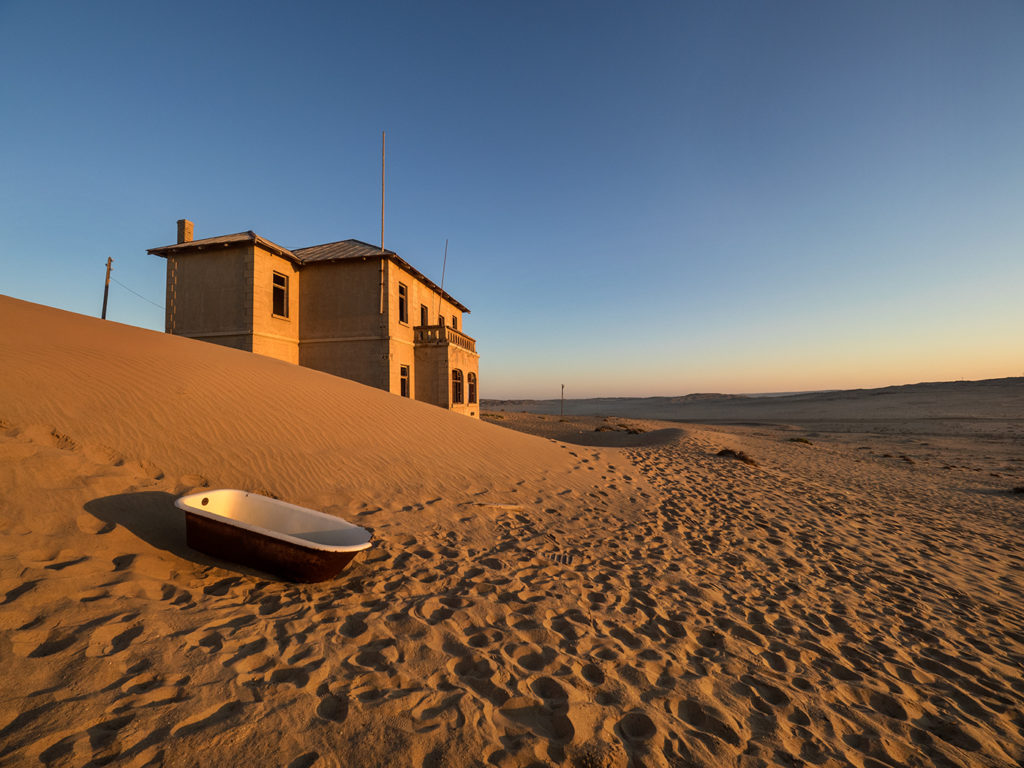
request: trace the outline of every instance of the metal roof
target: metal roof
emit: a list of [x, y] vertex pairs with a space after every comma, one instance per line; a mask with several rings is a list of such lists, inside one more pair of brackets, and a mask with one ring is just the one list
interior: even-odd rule
[[379, 258], [383, 255], [437, 292], [446, 300], [467, 314], [470, 310], [394, 252], [386, 249], [382, 252], [380, 248], [356, 239], [345, 240], [293, 250], [294, 257], [303, 265], [360, 259]]
[[289, 250], [255, 234], [251, 231], [197, 240], [149, 249], [147, 253], [163, 257], [191, 250], [215, 249], [219, 246], [227, 247], [236, 243], [252, 242], [293, 262], [300, 266], [354, 260], [386, 257], [437, 292], [446, 300], [465, 313], [470, 313], [470, 310], [391, 250], [380, 248], [359, 240], [351, 239], [297, 249]]
[[[379, 257], [382, 253], [380, 248], [356, 239], [349, 239], [325, 244], [296, 249], [291, 251], [302, 264], [359, 258]], [[383, 253], [389, 256], [398, 256], [392, 251], [385, 249]]]

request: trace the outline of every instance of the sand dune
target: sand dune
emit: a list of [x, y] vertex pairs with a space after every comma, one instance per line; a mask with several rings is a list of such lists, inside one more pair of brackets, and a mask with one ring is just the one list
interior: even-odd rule
[[[1021, 553], [1024, 460], [1012, 441], [814, 433], [790, 428], [701, 427], [636, 420], [595, 433], [602, 421], [541, 419], [512, 414], [485, 424], [326, 375], [222, 348], [0, 298], [0, 647], [5, 673], [0, 702], [0, 765], [540, 766], [899, 765], [1013, 766], [1024, 760], [1024, 557]], [[257, 489], [343, 516], [374, 530], [375, 545], [333, 582], [294, 586], [187, 549], [174, 495], [205, 485]], [[725, 447], [750, 454], [755, 466], [715, 455]]]

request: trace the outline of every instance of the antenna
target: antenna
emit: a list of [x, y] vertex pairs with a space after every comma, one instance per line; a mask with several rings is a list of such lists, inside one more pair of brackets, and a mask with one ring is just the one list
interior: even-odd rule
[[383, 245], [384, 235], [385, 190], [385, 156], [386, 136], [385, 131], [382, 131], [382, 162], [381, 185], [381, 228], [380, 247], [382, 254], [384, 251]]
[[444, 281], [448, 246], [448, 239], [446, 238], [443, 263], [441, 284], [440, 288], [441, 292], [438, 298], [438, 314], [440, 315], [443, 290]]

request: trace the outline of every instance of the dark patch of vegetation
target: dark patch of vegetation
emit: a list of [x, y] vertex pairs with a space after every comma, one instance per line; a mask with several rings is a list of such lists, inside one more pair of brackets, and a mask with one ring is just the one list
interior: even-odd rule
[[813, 445], [813, 443], [808, 439], [804, 437], [793, 437], [789, 438], [789, 442], [799, 443], [809, 445]]
[[606, 424], [601, 424], [593, 430], [596, 432], [608, 432], [612, 431], [619, 432], [625, 432], [629, 434], [643, 434], [646, 430], [636, 427], [632, 427], [626, 424], [619, 424], [614, 426]]
[[722, 457], [731, 458], [753, 466], [757, 466], [757, 462], [751, 457], [742, 451], [738, 451], [731, 449], [722, 449], [715, 455]]
[[1020, 495], [1024, 495], [1024, 486], [1017, 486], [1012, 489], [1011, 493]]
[[909, 464], [915, 464], [916, 462], [910, 457], [906, 455], [901, 455], [899, 458]]
[[484, 418], [499, 420], [503, 420], [505, 418], [503, 414], [491, 413], [486, 412], [481, 414]]

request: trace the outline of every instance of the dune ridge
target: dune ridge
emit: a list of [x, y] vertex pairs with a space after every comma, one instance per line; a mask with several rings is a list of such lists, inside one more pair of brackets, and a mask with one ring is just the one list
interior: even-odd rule
[[565, 464], [564, 455], [552, 446], [482, 424], [452, 419], [445, 411], [319, 372], [227, 348], [77, 315], [0, 297], [0, 324], [13, 331], [0, 336], [0, 356], [9, 362], [3, 375], [3, 418], [24, 425], [58, 425], [78, 439], [152, 464], [167, 474], [208, 476], [216, 471], [218, 483], [251, 488], [263, 487], [292, 496], [349, 499], [348, 486], [359, 487], [361, 495], [407, 493], [414, 495], [437, 493], [445, 487], [471, 487], [478, 477], [514, 484], [522, 473], [543, 472], [553, 463]]

